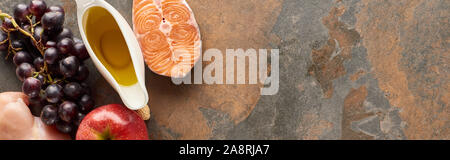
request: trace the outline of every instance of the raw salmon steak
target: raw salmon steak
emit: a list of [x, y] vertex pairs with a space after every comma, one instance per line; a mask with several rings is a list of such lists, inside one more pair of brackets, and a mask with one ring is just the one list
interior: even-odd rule
[[185, 0], [134, 0], [133, 5], [133, 28], [141, 47], [145, 61], [150, 69], [154, 72], [161, 75], [177, 78], [185, 77], [191, 70], [200, 57], [202, 45], [199, 28], [192, 11]]

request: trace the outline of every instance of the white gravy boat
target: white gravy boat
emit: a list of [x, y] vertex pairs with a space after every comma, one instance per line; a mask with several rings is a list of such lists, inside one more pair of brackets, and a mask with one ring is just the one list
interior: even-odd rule
[[[149, 100], [149, 99], [145, 84], [145, 66], [140, 46], [134, 33], [130, 26], [117, 10], [108, 3], [103, 0], [75, 0], [77, 5], [77, 12], [78, 24], [82, 39], [90, 55], [93, 62], [101, 74], [118, 93], [121, 98], [123, 102], [129, 109], [134, 110], [138, 110], [146, 106]], [[126, 86], [120, 85], [112, 75], [101, 62], [96, 55], [93, 50], [89, 42], [85, 31], [85, 27], [87, 20], [87, 11], [92, 7], [102, 7], [112, 15], [120, 29], [128, 47], [131, 58], [131, 60], [135, 70], [138, 82], [135, 84], [130, 86]]]

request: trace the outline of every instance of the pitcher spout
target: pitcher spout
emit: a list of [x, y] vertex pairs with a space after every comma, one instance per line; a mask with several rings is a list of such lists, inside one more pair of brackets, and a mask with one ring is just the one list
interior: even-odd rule
[[134, 110], [138, 110], [143, 108], [148, 105], [147, 104], [149, 100], [148, 98], [148, 94], [145, 88], [138, 83], [134, 84], [136, 85], [130, 86], [121, 86], [118, 90], [120, 96], [123, 102], [129, 109]]

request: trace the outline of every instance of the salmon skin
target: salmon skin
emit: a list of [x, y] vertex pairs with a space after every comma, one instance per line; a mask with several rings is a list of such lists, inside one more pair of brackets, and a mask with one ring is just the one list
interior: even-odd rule
[[186, 76], [190, 72], [201, 55], [202, 45], [201, 37], [198, 25], [191, 9], [185, 0], [133, 0], [133, 28], [141, 47], [145, 61], [150, 69], [154, 72], [160, 75], [177, 78], [181, 78]]

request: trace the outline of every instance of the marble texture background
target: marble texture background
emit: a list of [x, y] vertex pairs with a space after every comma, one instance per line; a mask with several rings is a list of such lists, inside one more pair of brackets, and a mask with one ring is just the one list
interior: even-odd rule
[[[450, 139], [449, 76], [450, 49], [449, 0], [229, 0], [187, 0], [195, 14], [201, 30], [204, 50], [211, 48], [217, 48], [224, 51], [228, 48], [280, 48], [280, 89], [278, 94], [273, 96], [259, 96], [260, 85], [174, 85], [169, 78], [158, 76], [147, 69], [146, 80], [151, 99], [152, 119], [147, 122], [151, 139]], [[91, 72], [89, 83], [94, 89], [97, 104], [120, 103], [120, 98], [88, 61]], [[15, 68], [12, 62], [0, 60], [0, 92], [9, 91], [19, 91], [21, 85], [14, 75]], [[79, 37], [76, 20], [76, 8], [74, 0], [47, 0], [47, 4], [61, 4], [66, 10], [66, 25]], [[106, 0], [112, 4], [131, 23], [132, 0]], [[28, 0], [0, 0], [0, 10], [11, 14], [13, 5]]]

